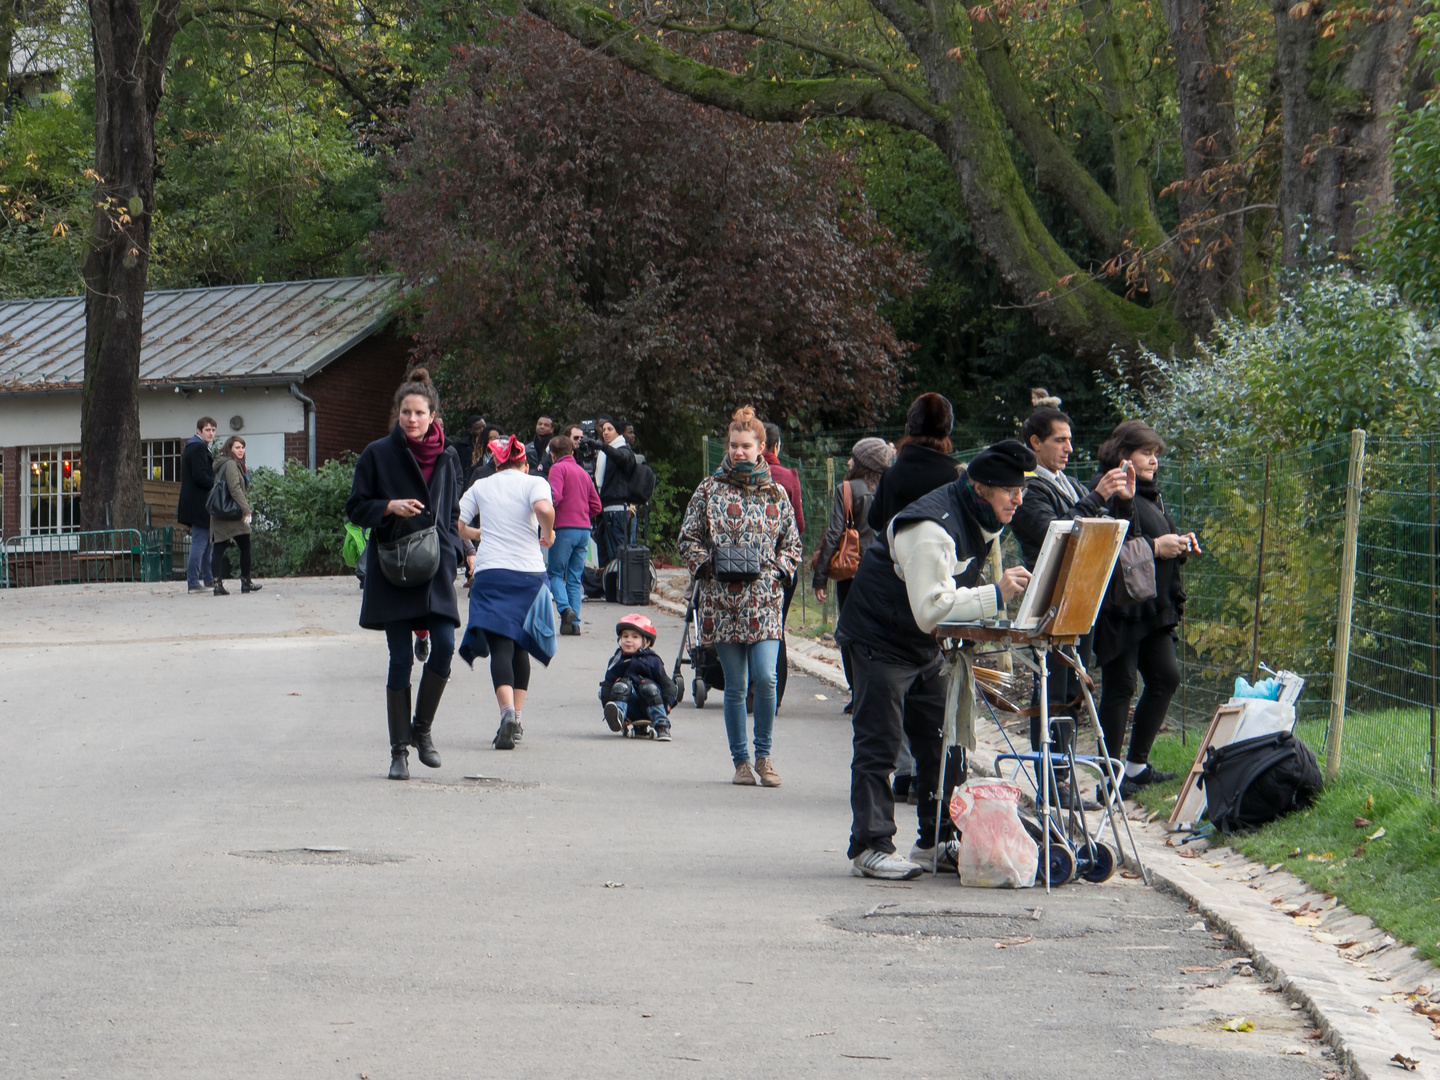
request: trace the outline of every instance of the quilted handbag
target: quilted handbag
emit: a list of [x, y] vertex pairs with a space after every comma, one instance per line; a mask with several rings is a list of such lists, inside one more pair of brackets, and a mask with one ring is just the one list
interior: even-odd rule
[[712, 563], [716, 580], [722, 582], [753, 582], [759, 580], [762, 574], [762, 550], [756, 545], [717, 545], [713, 548]]

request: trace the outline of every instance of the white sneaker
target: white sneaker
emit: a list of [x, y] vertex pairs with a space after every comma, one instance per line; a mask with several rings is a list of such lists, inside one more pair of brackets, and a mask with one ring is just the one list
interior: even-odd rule
[[939, 870], [947, 872], [958, 872], [958, 863], [959, 843], [955, 840], [949, 840], [930, 848], [923, 848], [916, 844], [909, 853], [909, 860], [921, 866], [927, 872], [934, 871], [938, 852]]
[[891, 880], [908, 880], [918, 876], [924, 871], [923, 867], [895, 853], [882, 852], [874, 849], [867, 849], [852, 860], [852, 875]]

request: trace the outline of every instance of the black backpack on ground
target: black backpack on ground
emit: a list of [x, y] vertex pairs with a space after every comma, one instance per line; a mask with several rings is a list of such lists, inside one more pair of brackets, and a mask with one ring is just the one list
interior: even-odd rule
[[1249, 739], [1218, 748], [1208, 747], [1200, 782], [1206, 794], [1207, 804], [1206, 816], [1222, 833], [1249, 831], [1311, 804], [1322, 787], [1323, 779], [1315, 754], [1304, 742], [1286, 730]]

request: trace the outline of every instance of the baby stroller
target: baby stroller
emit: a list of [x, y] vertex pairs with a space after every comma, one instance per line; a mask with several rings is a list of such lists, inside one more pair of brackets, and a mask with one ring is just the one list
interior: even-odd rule
[[689, 684], [695, 708], [703, 708], [710, 690], [724, 691], [724, 675], [714, 645], [699, 645], [699, 623], [695, 600], [694, 582], [688, 595], [683, 632], [672, 675], [678, 694], [677, 703], [684, 699], [686, 683], [680, 672], [683, 664], [691, 665], [693, 676]]
[[[723, 692], [725, 686], [723, 669], [714, 646], [700, 644], [699, 618], [695, 602], [695, 584], [693, 580], [687, 599], [684, 628], [672, 675], [678, 694], [677, 703], [684, 698], [686, 683], [681, 674], [682, 665], [689, 664], [693, 671], [689, 685], [696, 708], [704, 708], [710, 690]], [[784, 671], [777, 673], [776, 707], [778, 711], [784, 695], [786, 681]], [[747, 711], [753, 711], [753, 692], [747, 696]]]

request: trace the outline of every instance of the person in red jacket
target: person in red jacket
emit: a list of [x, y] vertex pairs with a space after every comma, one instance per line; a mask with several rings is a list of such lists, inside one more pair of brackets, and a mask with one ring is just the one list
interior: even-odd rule
[[580, 610], [583, 597], [582, 578], [593, 520], [600, 515], [603, 506], [591, 476], [574, 459], [575, 443], [568, 435], [556, 435], [547, 444], [551, 461], [546, 477], [551, 487], [556, 516], [555, 525], [556, 541], [547, 554], [547, 567], [551, 588], [561, 619], [560, 634], [579, 636]]
[[[780, 485], [787, 495], [794, 511], [797, 533], [803, 537], [805, 526], [800, 480], [798, 472], [780, 465], [777, 457], [781, 442], [781, 433], [779, 427], [772, 423], [765, 423], [767, 446], [762, 456], [769, 467], [773, 480]], [[780, 641], [777, 669], [777, 707], [783, 700], [788, 673], [788, 654], [783, 636]], [[784, 586], [782, 621], [787, 620], [797, 583], [799, 570], [797, 566], [797, 572]]]

